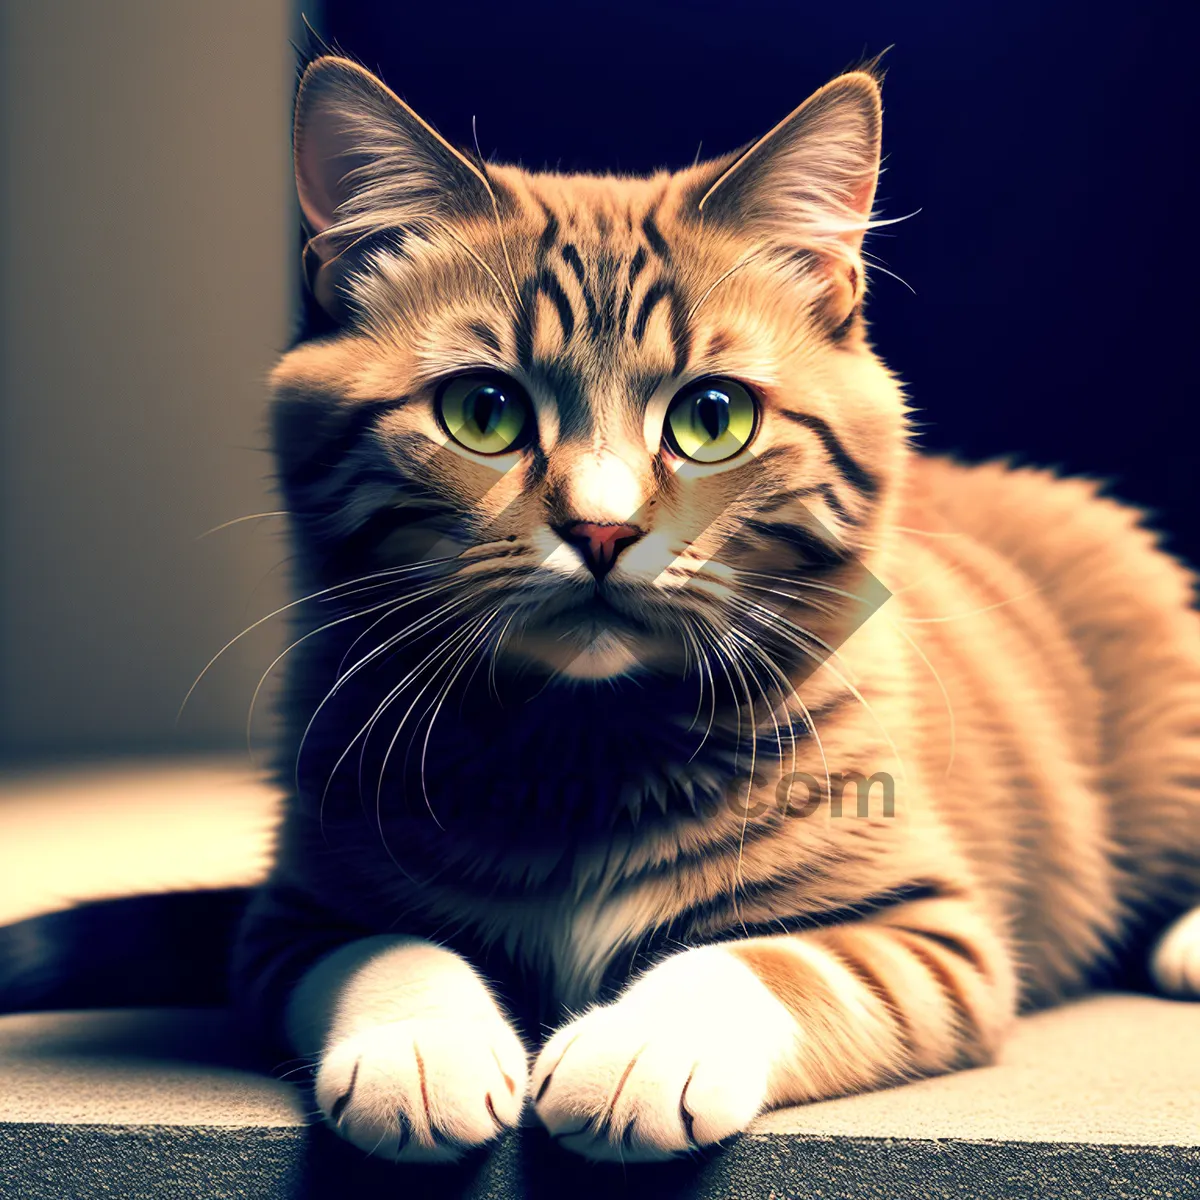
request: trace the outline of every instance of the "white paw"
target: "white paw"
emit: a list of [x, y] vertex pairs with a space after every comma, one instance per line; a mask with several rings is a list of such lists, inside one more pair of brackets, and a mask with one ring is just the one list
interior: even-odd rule
[[372, 1155], [403, 1162], [452, 1161], [518, 1123], [526, 1091], [528, 1062], [517, 1035], [503, 1021], [424, 1018], [374, 1026], [334, 1045], [323, 1057], [316, 1079], [316, 1099], [326, 1120], [340, 1135]]
[[1158, 986], [1165, 994], [1186, 998], [1200, 997], [1200, 908], [1195, 908], [1178, 919], [1166, 930], [1154, 951], [1151, 960], [1151, 973]]
[[743, 1130], [767, 1103], [773, 1039], [793, 1037], [791, 1021], [741, 965], [725, 956], [693, 950], [652, 972], [614, 1004], [593, 1010], [558, 1031], [539, 1055], [531, 1078], [536, 1113], [559, 1144], [592, 1159], [630, 1162], [663, 1159], [719, 1141]]
[[646, 1161], [665, 1158], [722, 1140], [744, 1129], [764, 1105], [767, 1088], [767, 1063], [750, 1060], [715, 1030], [701, 1030], [693, 1022], [655, 1021], [644, 1012], [627, 1011], [619, 1004], [593, 1011], [556, 1033], [535, 1064], [533, 1083], [537, 1114], [560, 1145], [596, 1160]]

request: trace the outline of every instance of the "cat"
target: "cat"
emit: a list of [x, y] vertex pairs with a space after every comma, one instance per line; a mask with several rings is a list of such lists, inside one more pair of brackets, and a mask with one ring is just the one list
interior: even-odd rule
[[279, 778], [289, 793], [272, 877], [254, 898], [235, 949], [234, 992], [253, 1027], [313, 1062], [316, 1102], [329, 1126], [367, 1152], [404, 1162], [453, 1160], [518, 1124], [527, 1105], [560, 1145], [593, 1159], [655, 1160], [724, 1141], [768, 1107], [818, 1100], [989, 1062], [1019, 1011], [1057, 1002], [1141, 962], [1164, 992], [1200, 995], [1200, 638], [1189, 573], [1159, 549], [1138, 516], [1086, 482], [1004, 465], [965, 466], [917, 452], [903, 389], [866, 340], [864, 237], [871, 228], [881, 144], [881, 85], [872, 67], [838, 76], [746, 150], [648, 179], [530, 172], [454, 149], [368, 70], [330, 55], [305, 68], [296, 100], [294, 146], [308, 285], [326, 330], [288, 351], [272, 375], [274, 449], [298, 562]]

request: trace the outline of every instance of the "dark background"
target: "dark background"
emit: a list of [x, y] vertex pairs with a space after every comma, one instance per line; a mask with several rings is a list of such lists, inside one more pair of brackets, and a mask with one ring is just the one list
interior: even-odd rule
[[978, 458], [1002, 455], [1106, 479], [1115, 494], [1150, 509], [1175, 551], [1200, 565], [1193, 357], [1197, 309], [1189, 227], [1199, 112], [1193, 55], [1200, 27], [1197, 3], [1137, 4], [864, 0], [840, 4], [753, 0], [741, 2], [562, 4], [541, 0], [483, 6], [328, 0], [313, 21], [324, 37], [372, 68], [450, 140], [469, 146], [474, 115], [484, 156], [563, 170], [637, 172], [691, 163], [701, 140], [707, 157], [757, 138], [831, 76], [885, 49], [885, 168], [877, 203], [884, 217], [919, 214], [868, 239], [868, 249], [914, 290], [876, 271], [869, 309], [875, 343], [908, 385], [926, 447]]

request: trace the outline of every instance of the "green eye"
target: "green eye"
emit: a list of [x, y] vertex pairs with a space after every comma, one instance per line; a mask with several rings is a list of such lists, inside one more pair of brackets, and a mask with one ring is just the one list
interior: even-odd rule
[[439, 418], [452, 438], [467, 449], [483, 455], [498, 455], [517, 449], [524, 443], [532, 426], [532, 407], [523, 389], [515, 381], [494, 375], [466, 374], [451, 379], [444, 384], [438, 395], [436, 405]]
[[733, 457], [749, 443], [754, 434], [757, 418], [757, 405], [751, 393], [742, 385], [730, 379], [710, 378], [689, 385], [673, 399], [666, 414], [665, 433], [672, 449], [682, 456], [701, 463], [717, 463]]

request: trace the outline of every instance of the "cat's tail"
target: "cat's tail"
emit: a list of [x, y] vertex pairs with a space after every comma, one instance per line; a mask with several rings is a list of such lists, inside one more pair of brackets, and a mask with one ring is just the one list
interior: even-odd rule
[[88, 902], [64, 910], [31, 917], [0, 928], [0, 1012], [107, 1007], [196, 1006], [220, 1005], [227, 1000], [228, 966], [235, 933], [253, 890], [249, 888], [226, 888], [132, 896]]

